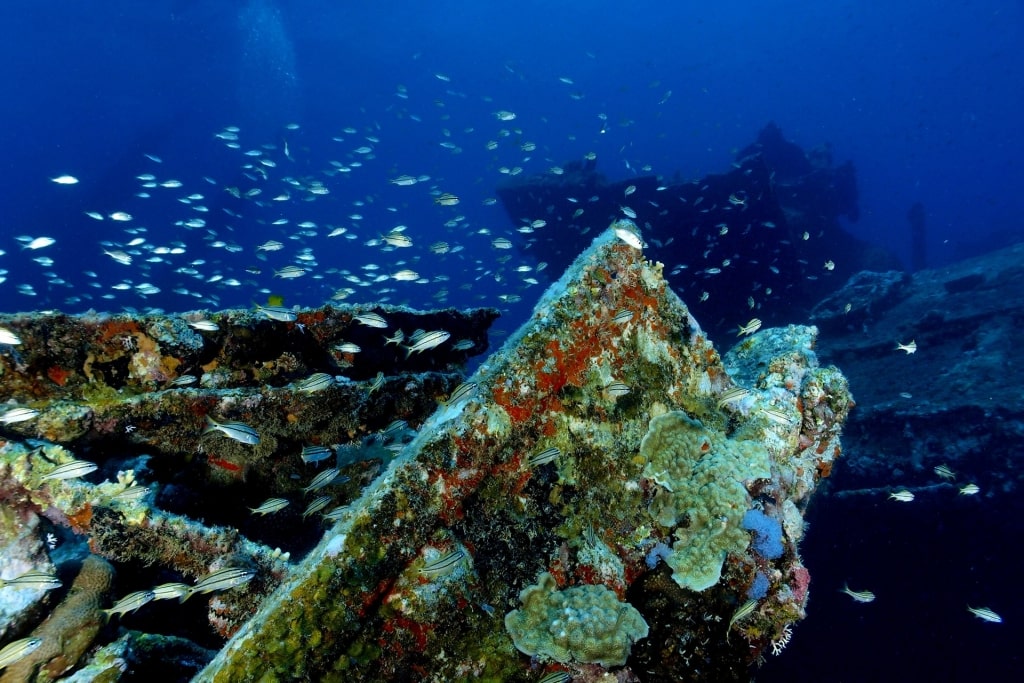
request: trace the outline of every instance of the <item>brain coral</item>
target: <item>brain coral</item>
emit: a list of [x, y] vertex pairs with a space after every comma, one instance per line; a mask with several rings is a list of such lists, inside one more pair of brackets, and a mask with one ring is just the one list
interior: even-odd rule
[[561, 663], [573, 661], [611, 666], [623, 665], [628, 658], [632, 643], [647, 636], [649, 627], [639, 611], [627, 603], [620, 602], [613, 591], [601, 585], [587, 585], [558, 590], [555, 579], [547, 572], [540, 575], [538, 584], [526, 587], [520, 594], [522, 608], [508, 613], [505, 618], [505, 625], [518, 649], [531, 656], [546, 656]]
[[646, 461], [644, 475], [661, 486], [648, 510], [658, 524], [675, 530], [676, 541], [666, 563], [672, 568], [674, 580], [682, 587], [700, 591], [715, 585], [720, 578], [722, 566], [728, 553], [743, 553], [747, 548], [750, 536], [742, 527], [743, 514], [749, 507], [749, 497], [743, 481], [770, 477], [770, 464], [768, 452], [756, 441], [731, 439], [676, 410], [652, 419], [639, 450]]

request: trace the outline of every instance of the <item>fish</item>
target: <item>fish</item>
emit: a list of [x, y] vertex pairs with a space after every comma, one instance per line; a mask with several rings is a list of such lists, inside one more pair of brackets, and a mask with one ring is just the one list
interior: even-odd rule
[[377, 313], [370, 312], [353, 315], [353, 318], [358, 322], [363, 325], [370, 327], [383, 329], [388, 327], [388, 324], [382, 316]]
[[945, 464], [941, 464], [933, 468], [935, 473], [940, 478], [952, 481], [956, 479], [956, 475], [954, 471]]
[[391, 337], [384, 336], [385, 343], [383, 344], [386, 346], [389, 344], [393, 343], [397, 345], [401, 345], [401, 342], [404, 341], [404, 332], [399, 328]]
[[849, 588], [847, 584], [844, 584], [844, 586], [841, 590], [841, 592], [845, 593], [851, 597], [854, 601], [861, 603], [869, 603], [874, 601], [876, 596], [873, 592], [865, 590], [863, 591], [854, 591]]
[[110, 608], [101, 610], [108, 618], [116, 614], [124, 614], [129, 612], [133, 612], [149, 602], [155, 599], [155, 593], [151, 590], [134, 591], [119, 600]]
[[440, 402], [443, 406], [450, 406], [476, 393], [479, 383], [467, 381], [462, 383], [455, 388], [448, 397]]
[[0, 669], [15, 663], [28, 656], [37, 649], [43, 643], [43, 639], [36, 637], [28, 637], [11, 642], [0, 651]]
[[10, 579], [4, 579], [0, 578], [0, 588], [8, 586], [22, 588], [29, 588], [43, 590], [50, 590], [58, 588], [64, 584], [54, 574], [36, 570], [30, 570]]
[[199, 331], [214, 332], [219, 331], [219, 327], [217, 323], [206, 319], [199, 319], [201, 320], [188, 321], [188, 325], [194, 329]]
[[307, 272], [307, 270], [299, 266], [290, 265], [274, 271], [274, 277], [285, 279], [292, 279], [304, 276]]
[[73, 176], [69, 175], [62, 175], [49, 179], [53, 182], [60, 185], [73, 185], [79, 183], [79, 179]]
[[22, 249], [36, 250], [53, 245], [56, 241], [56, 239], [49, 237], [37, 237], [22, 245]]
[[189, 585], [182, 583], [172, 582], [159, 585], [151, 589], [155, 600], [177, 599], [182, 600], [186, 597], [191, 589]]
[[753, 613], [757, 605], [757, 600], [750, 599], [740, 606], [730, 619], [727, 629], [727, 643], [728, 641], [728, 636], [734, 624]]
[[131, 486], [109, 497], [113, 501], [128, 502], [139, 500], [149, 493], [149, 489], [147, 486], [139, 485]]
[[568, 683], [572, 677], [568, 672], [562, 671], [557, 671], [548, 674], [539, 679], [537, 683]]
[[959, 495], [975, 495], [979, 493], [980, 489], [975, 483], [970, 483], [965, 485], [959, 489]]
[[237, 567], [226, 567], [211, 573], [199, 580], [195, 585], [191, 587], [186, 598], [196, 593], [203, 594], [215, 591], [230, 589], [244, 584], [251, 580], [256, 574], [255, 570]]
[[350, 512], [350, 506], [346, 505], [336, 507], [322, 515], [324, 519], [330, 521], [337, 521], [344, 517], [348, 513]]
[[424, 564], [419, 570], [420, 576], [435, 577], [444, 576], [450, 574], [455, 568], [466, 556], [466, 552], [460, 548], [447, 552]]
[[284, 498], [270, 498], [263, 502], [262, 504], [255, 508], [249, 508], [252, 514], [258, 514], [262, 516], [282, 510], [289, 505], [290, 501]]
[[121, 250], [113, 250], [115, 251], [104, 250], [103, 253], [111, 257], [115, 261], [123, 265], [130, 265], [132, 262], [132, 256]]
[[383, 241], [390, 246], [398, 248], [403, 248], [410, 247], [414, 244], [411, 238], [400, 231], [395, 230], [390, 233], [382, 237]]
[[403, 346], [406, 350], [406, 360], [414, 353], [421, 353], [422, 351], [435, 348], [446, 341], [450, 338], [450, 333], [443, 330], [437, 330], [426, 333], [412, 344], [407, 346]]
[[393, 438], [400, 433], [408, 429], [408, 424], [405, 420], [397, 419], [387, 425], [382, 431], [380, 436], [383, 440], [387, 440]]
[[610, 397], [615, 398], [627, 395], [631, 392], [629, 386], [622, 382], [615, 381], [610, 383], [604, 387], [604, 390]]
[[625, 324], [631, 321], [634, 316], [633, 312], [627, 309], [622, 309], [615, 313], [611, 321], [614, 324]]
[[824, 263], [823, 268], [828, 271], [832, 271], [835, 269], [835, 265], [834, 261], [830, 260], [829, 260]]
[[452, 350], [457, 351], [465, 351], [473, 349], [475, 347], [475, 343], [469, 339], [462, 339], [452, 344]]
[[434, 199], [434, 203], [443, 206], [453, 206], [458, 204], [460, 200], [456, 195], [449, 193], [444, 193]]
[[717, 404], [718, 408], [722, 408], [726, 405], [740, 401], [749, 396], [750, 392], [746, 389], [742, 387], [732, 387], [723, 393]]
[[311, 445], [309, 446], [304, 446], [301, 452], [300, 457], [305, 464], [313, 463], [322, 461], [331, 457], [334, 453], [329, 447], [321, 445]]
[[335, 378], [331, 375], [323, 372], [313, 373], [313, 374], [298, 382], [295, 385], [296, 390], [302, 393], [314, 393], [329, 388], [335, 384]]
[[511, 241], [505, 238], [495, 238], [491, 243], [493, 248], [498, 249], [511, 249], [513, 245]]
[[324, 471], [319, 474], [311, 481], [309, 485], [302, 489], [304, 493], [308, 493], [312, 491], [318, 490], [327, 486], [334, 482], [338, 477], [341, 471], [337, 468], [332, 468]]
[[63, 480], [81, 477], [97, 470], [99, 466], [95, 463], [82, 460], [73, 460], [55, 468], [42, 477], [40, 481], [55, 480]]
[[206, 417], [206, 426], [201, 434], [204, 436], [217, 430], [229, 438], [250, 445], [258, 445], [260, 442], [260, 438], [256, 430], [245, 423], [232, 421], [220, 423], [215, 420], [208, 415]]
[[968, 605], [967, 608], [970, 613], [986, 622], [995, 623], [1002, 623], [1003, 621], [1002, 617], [987, 607], [975, 608]]
[[408, 269], [404, 269], [392, 274], [390, 277], [398, 281], [414, 281], [419, 279], [419, 274], [415, 271]]
[[552, 462], [561, 456], [560, 448], [552, 446], [531, 455], [528, 459], [528, 463], [530, 467], [535, 467]]
[[350, 342], [344, 342], [334, 346], [333, 348], [338, 351], [342, 353], [347, 353], [351, 354], [360, 353], [362, 349], [357, 344]]
[[736, 336], [744, 336], [752, 334], [761, 328], [762, 322], [759, 318], [753, 318], [745, 325], [739, 326], [739, 330]]
[[378, 371], [377, 375], [375, 376], [370, 385], [368, 391], [368, 395], [369, 395], [383, 387], [385, 381], [385, 377], [383, 371]]
[[908, 355], [915, 353], [917, 349], [916, 341], [912, 340], [908, 344], [903, 344], [898, 342], [895, 350], [904, 351]]
[[901, 490], [889, 494], [889, 499], [898, 501], [899, 502], [912, 502], [914, 499], [914, 494], [907, 490]]
[[257, 312], [261, 313], [269, 319], [281, 322], [292, 322], [297, 320], [297, 315], [294, 310], [279, 306], [266, 306], [256, 305]]
[[126, 212], [120, 211], [116, 211], [107, 215], [109, 219], [119, 222], [127, 222], [132, 220], [133, 216]]
[[768, 408], [764, 408], [761, 412], [771, 421], [784, 426], [792, 426], [796, 420], [784, 411], [778, 409]]
[[316, 498], [308, 505], [302, 515], [303, 519], [310, 515], [323, 510], [331, 500], [331, 497], [327, 495], [323, 495]]
[[631, 207], [625, 206], [620, 206], [620, 211], [626, 216], [631, 219], [636, 219], [637, 215], [635, 211]]
[[283, 243], [275, 240], [269, 240], [256, 247], [256, 251], [277, 251], [283, 249], [284, 247]]
[[11, 345], [22, 345], [22, 340], [18, 335], [6, 328], [0, 328], [0, 344]]
[[[644, 249], [644, 244], [637, 232], [629, 227], [615, 227], [614, 232], [617, 237], [628, 245], [638, 250]], [[625, 223], [635, 229], [635, 225], [630, 222]], [[616, 224], [624, 223], [620, 221]]]

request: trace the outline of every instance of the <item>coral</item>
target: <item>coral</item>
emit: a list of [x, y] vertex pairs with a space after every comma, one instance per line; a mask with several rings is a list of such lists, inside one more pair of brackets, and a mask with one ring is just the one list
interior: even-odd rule
[[102, 609], [109, 597], [115, 570], [111, 564], [98, 556], [90, 555], [85, 560], [66, 597], [31, 635], [42, 639], [42, 643], [32, 654], [7, 668], [0, 679], [0, 683], [17, 683], [35, 680], [37, 670], [41, 670], [47, 680], [52, 680], [70, 669], [89, 648], [105, 622]]
[[673, 577], [680, 586], [698, 591], [708, 589], [719, 581], [723, 564], [728, 553], [741, 554], [747, 547], [750, 538], [741, 526], [743, 511], [749, 507], [749, 496], [743, 482], [771, 476], [767, 451], [757, 443], [727, 438], [680, 411], [673, 411], [652, 419], [640, 447], [640, 454], [646, 462], [644, 476], [651, 478], [661, 486], [650, 508], [651, 516], [662, 526], [675, 528], [676, 541], [666, 562], [673, 570]]
[[639, 612], [628, 603], [620, 602], [613, 591], [598, 585], [587, 585], [558, 590], [554, 577], [546, 572], [541, 574], [537, 584], [525, 588], [520, 594], [522, 607], [505, 615], [505, 626], [518, 649], [528, 655], [548, 657], [558, 662], [598, 663], [604, 666], [617, 666], [625, 664], [633, 643], [648, 636], [648, 625]]

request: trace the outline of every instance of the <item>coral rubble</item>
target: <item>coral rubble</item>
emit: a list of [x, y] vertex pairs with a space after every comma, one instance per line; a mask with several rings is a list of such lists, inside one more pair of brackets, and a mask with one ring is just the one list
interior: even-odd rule
[[[593, 677], [609, 667], [625, 664], [620, 676], [659, 680], [746, 680], [761, 653], [789, 639], [807, 600], [809, 575], [797, 552], [808, 498], [840, 453], [838, 436], [852, 401], [841, 373], [816, 363], [813, 328], [766, 329], [745, 338], [723, 361], [689, 311], [667, 285], [660, 264], [648, 262], [629, 234], [637, 227], [620, 220], [594, 242], [539, 302], [530, 320], [422, 425], [414, 439], [340, 516], [335, 525], [199, 675], [201, 681], [312, 680], [534, 680], [554, 670]], [[561, 636], [556, 616], [534, 608], [558, 603], [585, 622], [582, 637]], [[687, 554], [686, 541], [703, 544], [704, 558], [671, 560]], [[711, 500], [704, 497], [712, 480], [723, 492]], [[767, 546], [760, 535], [782, 530]], [[698, 580], [679, 579], [687, 571], [701, 574]]]

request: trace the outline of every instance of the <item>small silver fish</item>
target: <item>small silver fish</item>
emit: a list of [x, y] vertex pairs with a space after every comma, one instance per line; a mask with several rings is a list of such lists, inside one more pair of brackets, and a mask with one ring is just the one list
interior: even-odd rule
[[313, 445], [309, 446], [303, 446], [300, 457], [305, 464], [320, 462], [329, 458], [334, 454], [331, 448], [321, 445]]
[[561, 456], [561, 452], [559, 448], [552, 446], [536, 453], [532, 455], [528, 458], [528, 463], [531, 467], [535, 467], [552, 462]]
[[426, 563], [419, 570], [419, 574], [423, 576], [432, 577], [444, 576], [451, 573], [462, 561], [466, 556], [466, 552], [460, 548], [445, 553]]
[[630, 322], [634, 316], [633, 312], [627, 309], [622, 309], [615, 314], [612, 319], [612, 323], [617, 324], [624, 324]]
[[297, 315], [294, 310], [288, 308], [277, 306], [263, 306], [257, 305], [255, 309], [269, 319], [281, 322], [292, 322], [297, 320]]
[[46, 572], [35, 570], [30, 570], [18, 576], [10, 579], [0, 579], [0, 587], [9, 587], [27, 588], [43, 590], [51, 590], [59, 587], [63, 585], [61, 581], [53, 574]]
[[6, 424], [10, 424], [22, 422], [34, 419], [40, 414], [40, 411], [30, 408], [19, 407], [8, 410], [0, 415], [0, 423]]
[[11, 345], [18, 345], [22, 344], [21, 338], [13, 332], [5, 328], [0, 328], [0, 344]]
[[980, 489], [975, 483], [970, 483], [965, 485], [959, 489], [959, 495], [975, 495], [979, 493]]
[[761, 328], [762, 322], [759, 318], [753, 318], [745, 325], [739, 326], [739, 330], [736, 336], [746, 336], [752, 334]]
[[331, 500], [331, 497], [327, 495], [322, 495], [311, 501], [305, 510], [302, 515], [303, 519], [310, 515], [323, 510]]
[[733, 387], [723, 393], [717, 405], [720, 409], [729, 404], [740, 401], [747, 397], [750, 393], [747, 389], [740, 387]]
[[73, 460], [55, 468], [42, 477], [40, 481], [45, 481], [53, 479], [58, 480], [63, 480], [81, 477], [97, 470], [98, 466], [92, 462], [81, 460]]
[[370, 327], [383, 329], [388, 327], [388, 324], [384, 318], [378, 314], [371, 312], [354, 315], [353, 317], [356, 321], [363, 325]]
[[453, 405], [464, 399], [469, 397], [476, 393], [479, 385], [475, 382], [463, 382], [454, 389], [448, 397], [440, 402], [442, 405], [447, 406]]
[[304, 393], [312, 393], [321, 391], [334, 385], [336, 381], [332, 375], [321, 372], [313, 374], [306, 378], [297, 382], [295, 386], [297, 391]]
[[320, 473], [313, 479], [307, 487], [303, 488], [303, 493], [308, 493], [323, 488], [332, 483], [337, 479], [340, 472], [338, 468], [331, 468]]
[[194, 329], [199, 331], [214, 332], [219, 331], [219, 325], [212, 321], [205, 319], [198, 320], [190, 321], [187, 324]]
[[870, 591], [854, 591], [849, 588], [847, 584], [844, 584], [844, 586], [841, 590], [841, 592], [845, 593], [851, 597], [854, 601], [862, 603], [869, 603], [874, 601], [876, 596]]
[[101, 611], [109, 617], [118, 614], [123, 614], [135, 611], [155, 598], [153, 591], [149, 590], [143, 591], [136, 591], [125, 596], [118, 601], [112, 607]]
[[113, 501], [128, 502], [138, 500], [142, 498], [149, 493], [149, 488], [141, 485], [134, 485], [136, 486], [131, 486], [109, 497]]
[[262, 504], [255, 508], [249, 508], [252, 514], [258, 514], [262, 516], [282, 510], [289, 505], [289, 500], [282, 498], [270, 498], [263, 502]]
[[228, 567], [216, 571], [200, 579], [195, 585], [190, 588], [189, 596], [196, 593], [204, 594], [215, 591], [230, 589], [246, 583], [252, 579], [256, 574], [255, 570], [236, 567]]
[[446, 341], [450, 338], [450, 333], [443, 330], [437, 330], [426, 333], [411, 345], [402, 347], [406, 350], [406, 360], [414, 353], [421, 353], [422, 351], [435, 348]]
[[383, 371], [379, 371], [371, 383], [368, 390], [368, 395], [382, 388], [385, 382], [385, 377]]
[[151, 589], [155, 600], [177, 599], [182, 600], [187, 596], [191, 589], [189, 585], [182, 583], [166, 583], [157, 586]]
[[940, 464], [934, 468], [935, 474], [941, 478], [947, 480], [952, 481], [956, 479], [956, 474], [947, 464]]
[[12, 642], [0, 650], [0, 669], [15, 663], [26, 657], [36, 650], [43, 642], [42, 638], [33, 637], [29, 637], [18, 640]]
[[985, 621], [992, 623], [1002, 623], [1003, 621], [1002, 617], [987, 607], [977, 608], [967, 606], [968, 611], [975, 616]]
[[206, 427], [201, 434], [205, 435], [217, 431], [234, 440], [251, 445], [257, 445], [261, 442], [258, 433], [250, 426], [241, 422], [229, 422], [219, 423], [208, 415], [206, 417]]
[[727, 642], [732, 628], [735, 623], [743, 619], [753, 613], [757, 605], [757, 601], [752, 599], [746, 602], [734, 613], [729, 622], [727, 629]]
[[898, 501], [899, 502], [912, 502], [914, 499], [914, 494], [908, 490], [901, 490], [889, 494], [889, 499]]
[[609, 397], [615, 398], [627, 395], [631, 392], [629, 386], [624, 383], [615, 381], [617, 382], [612, 382], [605, 386], [604, 390]]

